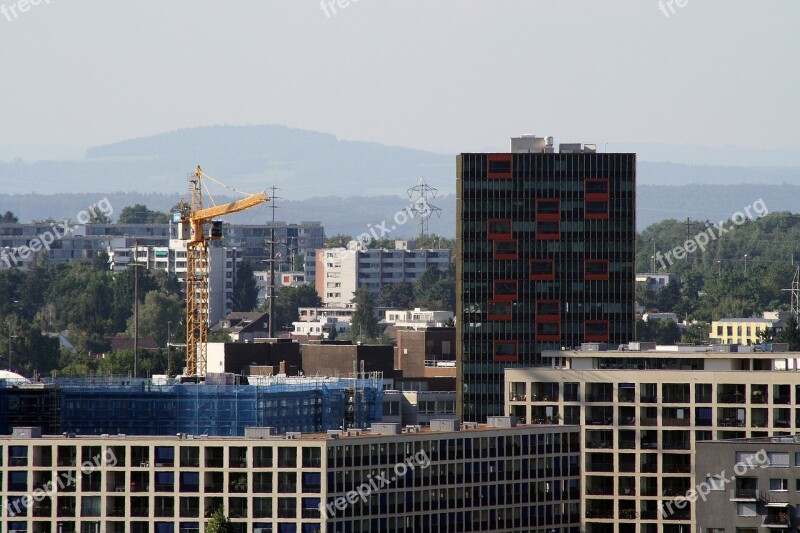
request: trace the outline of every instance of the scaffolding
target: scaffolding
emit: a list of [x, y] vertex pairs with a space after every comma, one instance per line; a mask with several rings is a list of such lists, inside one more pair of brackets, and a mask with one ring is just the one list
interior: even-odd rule
[[[118, 434], [135, 435], [174, 435], [180, 433], [215, 436], [242, 436], [246, 427], [274, 427], [278, 433], [292, 432], [317, 433], [331, 429], [366, 428], [381, 419], [383, 379], [378, 375], [363, 374], [355, 378], [287, 378], [252, 385], [158, 384], [146, 379], [118, 378], [55, 378], [44, 385], [58, 392], [60, 431], [86, 435]], [[6, 405], [9, 387], [0, 387], [0, 410]]]

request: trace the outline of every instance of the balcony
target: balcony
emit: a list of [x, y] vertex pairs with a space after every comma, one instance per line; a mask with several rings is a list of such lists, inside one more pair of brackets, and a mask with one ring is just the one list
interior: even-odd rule
[[718, 427], [745, 427], [745, 421], [735, 418], [719, 418], [718, 421]]
[[757, 502], [760, 498], [760, 493], [758, 489], [737, 488], [730, 490], [730, 501], [753, 502]]
[[788, 512], [781, 512], [779, 513], [770, 513], [765, 516], [763, 521], [762, 526], [768, 528], [791, 528], [791, 520]]
[[613, 402], [613, 396], [610, 392], [606, 394], [586, 394], [586, 402]]
[[586, 510], [586, 518], [599, 519], [614, 519], [614, 513], [613, 509], [592, 509], [590, 508]]
[[686, 418], [663, 418], [663, 426], [690, 426], [690, 419]]

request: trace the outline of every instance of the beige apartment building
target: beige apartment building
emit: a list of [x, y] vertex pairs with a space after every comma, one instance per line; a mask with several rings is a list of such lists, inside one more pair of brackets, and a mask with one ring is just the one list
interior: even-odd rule
[[486, 425], [466, 424], [462, 428], [456, 420], [432, 420], [430, 429], [389, 423], [373, 425], [372, 430], [331, 431], [326, 434], [298, 434], [273, 435], [269, 428], [248, 428], [244, 437], [106, 435], [89, 437], [71, 435], [43, 436], [34, 428], [15, 428], [12, 436], [0, 437], [0, 497], [2, 501], [1, 531], [35, 533], [194, 533], [204, 532], [209, 518], [218, 507], [232, 520], [235, 533], [416, 532], [496, 532], [579, 533], [580, 440], [578, 427], [556, 426], [547, 427], [517, 426], [512, 418], [496, 417]]
[[694, 486], [696, 442], [708, 440], [761, 437], [788, 434], [800, 426], [800, 375], [797, 364], [800, 353], [722, 353], [722, 347], [679, 351], [598, 351], [598, 345], [585, 345], [583, 350], [543, 352], [544, 361], [550, 367], [508, 368], [505, 374], [506, 413], [532, 424], [581, 424], [583, 457], [582, 486], [582, 520], [586, 533], [688, 533], [695, 530], [697, 522], [694, 506], [673, 507], [669, 514], [660, 510]]

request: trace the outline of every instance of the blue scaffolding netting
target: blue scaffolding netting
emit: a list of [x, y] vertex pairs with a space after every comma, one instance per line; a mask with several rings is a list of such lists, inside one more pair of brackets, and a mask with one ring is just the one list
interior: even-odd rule
[[274, 427], [278, 433], [292, 432], [315, 433], [347, 427], [366, 428], [381, 420], [383, 379], [365, 375], [364, 379], [344, 378], [269, 378], [250, 385], [163, 384], [147, 379], [115, 378], [56, 378], [29, 385], [0, 381], [0, 428], [9, 432], [9, 405], [21, 402], [10, 398], [27, 392], [26, 399], [40, 391], [53, 395], [54, 389], [58, 397], [57, 415], [61, 431], [87, 435], [116, 434], [141, 435], [173, 435], [179, 433], [220, 436], [242, 436], [246, 427]]

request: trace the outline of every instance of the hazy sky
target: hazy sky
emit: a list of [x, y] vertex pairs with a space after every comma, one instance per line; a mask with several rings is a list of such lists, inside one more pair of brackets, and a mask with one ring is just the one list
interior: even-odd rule
[[642, 142], [795, 149], [800, 139], [800, 35], [800, 0], [690, 0], [667, 18], [656, 0], [350, 0], [350, 5], [326, 16], [318, 0], [47, 0], [23, 13], [16, 10], [19, 0], [0, 0], [7, 14], [0, 14], [0, 144], [95, 145], [187, 127], [217, 124], [280, 124], [333, 133], [344, 139], [368, 140], [451, 153], [506, 147], [508, 135], [523, 133], [554, 135], [557, 142]]

